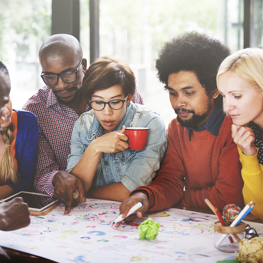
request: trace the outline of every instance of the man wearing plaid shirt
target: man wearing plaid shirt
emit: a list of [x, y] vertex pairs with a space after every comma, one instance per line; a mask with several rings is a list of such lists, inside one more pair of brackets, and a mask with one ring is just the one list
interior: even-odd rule
[[[37, 116], [39, 124], [39, 145], [34, 186], [36, 191], [51, 195], [58, 199], [65, 204], [65, 214], [69, 214], [71, 206], [77, 204], [78, 199], [73, 199], [73, 194], [75, 190], [79, 190], [79, 195], [82, 201], [85, 201], [85, 193], [82, 181], [65, 170], [67, 166], [67, 158], [70, 152], [70, 143], [73, 127], [75, 122], [82, 113], [90, 109], [87, 103], [81, 95], [81, 90], [82, 82], [87, 66], [87, 61], [83, 56], [81, 47], [79, 42], [75, 37], [65, 34], [59, 34], [51, 36], [45, 40], [40, 48], [39, 55], [40, 62], [42, 69], [41, 77], [46, 85], [42, 88], [26, 102], [23, 108], [33, 113]], [[137, 92], [133, 99], [134, 102], [142, 104], [142, 99]]]

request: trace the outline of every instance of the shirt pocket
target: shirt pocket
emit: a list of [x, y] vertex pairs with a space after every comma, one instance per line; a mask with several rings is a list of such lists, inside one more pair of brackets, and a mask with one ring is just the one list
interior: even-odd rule
[[94, 178], [92, 185], [92, 187], [101, 187], [107, 185], [107, 181], [106, 183], [105, 179], [103, 175], [102, 168], [101, 160], [100, 160], [96, 169], [95, 175]]
[[135, 155], [135, 151], [130, 150], [126, 150], [122, 152], [115, 153], [113, 157], [113, 161], [114, 163], [118, 163], [122, 165], [126, 165]]
[[80, 140], [81, 140], [83, 155], [84, 153], [90, 144], [93, 140], [94, 139], [89, 139], [89, 138], [85, 136], [81, 136]]

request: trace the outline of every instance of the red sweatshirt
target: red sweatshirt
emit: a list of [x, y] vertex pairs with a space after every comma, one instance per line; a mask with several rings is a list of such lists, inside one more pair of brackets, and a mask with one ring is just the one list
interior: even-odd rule
[[160, 169], [155, 178], [149, 186], [139, 187], [134, 191], [143, 190], [148, 192], [149, 197], [150, 211], [158, 210], [167, 208], [182, 202], [182, 205], [188, 207], [194, 207], [209, 208], [204, 201], [204, 197], [208, 198], [214, 206], [221, 210], [227, 204], [236, 204], [242, 207], [244, 206], [242, 192], [243, 182], [241, 176], [241, 166], [236, 145], [232, 140], [231, 131], [231, 120], [225, 117], [217, 137], [206, 130], [198, 132], [191, 130], [191, 140], [190, 142], [187, 128], [181, 126], [175, 118], [169, 125], [168, 130], [168, 148]]

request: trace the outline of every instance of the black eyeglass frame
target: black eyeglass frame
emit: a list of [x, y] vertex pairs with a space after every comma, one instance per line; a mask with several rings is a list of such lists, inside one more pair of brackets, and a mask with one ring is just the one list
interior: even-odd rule
[[[107, 102], [100, 101], [98, 100], [94, 100], [89, 102], [90, 107], [95, 111], [102, 111], [106, 106], [107, 103], [111, 109], [114, 110], [118, 110], [122, 108], [124, 104], [125, 100], [126, 101], [128, 97], [128, 95], [127, 95], [124, 100], [118, 99], [114, 99]], [[122, 106], [118, 109], [113, 109], [110, 104], [112, 101], [115, 101], [118, 100], [122, 102]], [[104, 105], [102, 109], [100, 110], [95, 110], [92, 106], [91, 104], [94, 102], [99, 102], [104, 103]]]
[[260, 236], [258, 235], [256, 230], [253, 228], [252, 229], [248, 223], [246, 226], [245, 234], [245, 238], [249, 240], [255, 237], [256, 237]]
[[[63, 82], [67, 83], [71, 83], [77, 80], [77, 73], [82, 63], [83, 59], [84, 58], [82, 58], [77, 67], [72, 73], [72, 74], [75, 73], [75, 79], [72, 81], [65, 81], [61, 75], [62, 74], [68, 70], [65, 70], [58, 74], [54, 73], [44, 73], [42, 72], [40, 76], [41, 76], [42, 79], [45, 84], [50, 86], [57, 85], [59, 78], [60, 77], [63, 81]], [[45, 79], [44, 81], [44, 76], [46, 75], [55, 75], [57, 76], [57, 80], [56, 83], [52, 84], [46, 83]]]

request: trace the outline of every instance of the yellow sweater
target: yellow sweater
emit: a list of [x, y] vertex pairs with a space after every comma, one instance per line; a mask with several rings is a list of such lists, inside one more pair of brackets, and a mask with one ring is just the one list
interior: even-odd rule
[[245, 204], [250, 203], [248, 202], [252, 201], [256, 204], [255, 205], [251, 212], [252, 214], [261, 219], [263, 219], [263, 167], [258, 161], [257, 156], [258, 150], [257, 148], [257, 153], [253, 156], [248, 156], [243, 154], [239, 147], [238, 148], [239, 155], [240, 157], [240, 161], [242, 164], [242, 170], [241, 172], [244, 183], [243, 190], [243, 195]]

